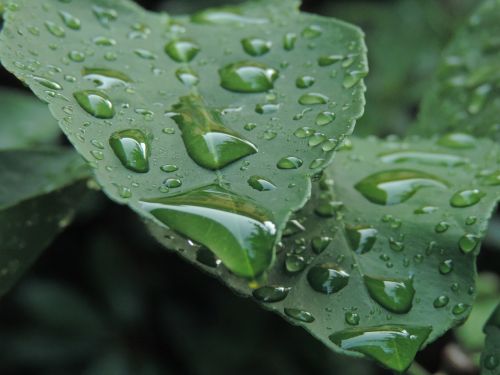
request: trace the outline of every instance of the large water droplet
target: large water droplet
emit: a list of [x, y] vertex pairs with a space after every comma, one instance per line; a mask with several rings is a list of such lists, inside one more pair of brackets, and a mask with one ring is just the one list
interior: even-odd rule
[[74, 96], [79, 105], [88, 113], [97, 118], [102, 119], [110, 119], [114, 117], [115, 111], [112, 103], [108, 96], [102, 92], [95, 90], [83, 90], [83, 91], [74, 92]]
[[345, 287], [349, 281], [349, 274], [337, 265], [332, 263], [326, 263], [320, 265], [311, 267], [307, 274], [307, 279], [310, 285], [315, 291], [326, 294], [336, 293]]
[[61, 18], [67, 27], [74, 30], [79, 30], [81, 27], [81, 21], [76, 17], [69, 13], [65, 11], [60, 11], [59, 14]]
[[444, 275], [448, 274], [453, 271], [454, 267], [454, 263], [452, 259], [445, 259], [447, 260], [443, 260], [439, 265], [439, 272]]
[[261, 18], [246, 16], [241, 14], [239, 9], [235, 8], [227, 7], [221, 7], [223, 8], [210, 9], [204, 10], [200, 12], [196, 13], [191, 17], [191, 21], [195, 23], [208, 24], [226, 24], [257, 25], [264, 24], [269, 22], [269, 20], [265, 18]]
[[441, 295], [434, 300], [433, 305], [436, 308], [442, 308], [448, 305], [449, 301], [450, 300], [448, 296], [444, 295]]
[[285, 259], [285, 266], [286, 270], [290, 273], [297, 273], [303, 271], [307, 264], [305, 259], [303, 256], [296, 254], [288, 254]]
[[51, 21], [46, 21], [45, 24], [46, 27], [49, 32], [53, 35], [59, 38], [61, 38], [65, 36], [65, 31], [62, 27]]
[[141, 202], [143, 209], [150, 212], [154, 217], [171, 229], [209, 248], [222, 262], [227, 268], [238, 276], [247, 277], [254, 277], [265, 271], [272, 264], [276, 234], [276, 228], [271, 214], [265, 209], [256, 205], [253, 201], [230, 192], [220, 187], [213, 185], [187, 192], [179, 195], [145, 200]]
[[450, 205], [454, 207], [461, 208], [469, 207], [474, 205], [480, 202], [480, 201], [486, 194], [478, 189], [469, 189], [465, 190], [458, 191], [453, 195], [450, 200]]
[[251, 176], [248, 180], [248, 184], [253, 188], [259, 191], [269, 191], [274, 190], [276, 189], [276, 185], [275, 185], [269, 180], [263, 177], [259, 176]]
[[279, 74], [278, 71], [261, 63], [253, 62], [239, 62], [230, 64], [219, 70], [220, 80], [221, 78], [221, 86], [226, 89], [231, 91], [245, 93], [256, 93], [268, 91], [274, 87], [274, 81], [278, 78]]
[[297, 39], [297, 35], [294, 33], [286, 33], [283, 40], [283, 47], [286, 51], [290, 51], [294, 49]]
[[105, 68], [84, 68], [82, 72], [83, 78], [91, 81], [95, 83], [97, 87], [103, 89], [107, 89], [118, 86], [125, 86], [132, 81], [130, 77], [123, 73], [118, 71]]
[[420, 164], [442, 166], [458, 166], [466, 164], [468, 160], [459, 156], [441, 153], [436, 153], [416, 151], [398, 151], [380, 155], [381, 161], [385, 163], [394, 163], [415, 162]]
[[355, 187], [365, 198], [374, 203], [382, 205], [392, 205], [404, 202], [411, 198], [419, 189], [426, 187], [446, 188], [446, 184], [436, 177], [428, 173], [412, 170], [401, 169], [401, 170], [382, 171], [369, 176], [356, 184]]
[[349, 89], [353, 87], [359, 83], [367, 75], [367, 71], [363, 71], [356, 70], [349, 72], [344, 78], [343, 83], [343, 87], [347, 89]]
[[331, 123], [335, 120], [336, 116], [335, 113], [331, 112], [324, 111], [319, 113], [316, 118], [316, 125], [323, 126], [327, 125]]
[[264, 39], [259, 38], [255, 38], [246, 38], [241, 41], [242, 46], [245, 52], [252, 56], [261, 56], [269, 52], [272, 46], [272, 42]]
[[257, 147], [233, 130], [224, 127], [220, 114], [218, 111], [207, 108], [201, 97], [194, 95], [180, 97], [180, 102], [173, 107], [174, 114], [173, 118], [179, 127], [182, 133], [182, 137], [188, 153], [193, 160], [202, 167], [213, 170], [217, 170], [242, 158], [248, 156], [257, 152]]
[[351, 247], [356, 253], [363, 254], [371, 250], [377, 239], [378, 232], [375, 228], [368, 226], [359, 225], [355, 226], [346, 226], [346, 233]]
[[332, 65], [344, 59], [344, 55], [334, 54], [332, 55], [322, 56], [318, 58], [318, 65], [323, 67]]
[[179, 68], [176, 72], [176, 76], [179, 81], [185, 85], [189, 87], [191, 87], [197, 85], [199, 81], [199, 77], [195, 71], [190, 68], [186, 67], [181, 67], [183, 68]]
[[128, 129], [130, 130], [119, 131], [112, 134], [109, 140], [109, 144], [117, 157], [125, 167], [135, 172], [141, 173], [145, 173], [149, 171], [149, 160], [150, 150], [149, 141], [146, 135], [142, 131], [135, 129]]
[[364, 281], [370, 295], [378, 303], [389, 311], [400, 314], [407, 313], [411, 309], [415, 292], [413, 285], [413, 281], [410, 279], [387, 279], [375, 278], [367, 276], [364, 276]]
[[286, 298], [290, 290], [291, 289], [286, 287], [280, 286], [265, 286], [257, 289], [252, 292], [253, 297], [259, 301], [267, 303], [280, 302]]
[[459, 247], [461, 251], [465, 254], [471, 253], [479, 245], [480, 241], [480, 236], [473, 234], [467, 233], [469, 234], [464, 234], [459, 240]]
[[194, 42], [190, 40], [184, 39], [172, 41], [165, 45], [165, 51], [170, 58], [175, 61], [180, 63], [183, 62], [189, 62], [193, 60], [200, 51], [200, 47]]
[[366, 355], [395, 371], [404, 372], [412, 363], [416, 354], [428, 337], [433, 328], [427, 327], [396, 325], [385, 325], [387, 326], [351, 328], [332, 334], [329, 338], [334, 344], [345, 350], [355, 351]]

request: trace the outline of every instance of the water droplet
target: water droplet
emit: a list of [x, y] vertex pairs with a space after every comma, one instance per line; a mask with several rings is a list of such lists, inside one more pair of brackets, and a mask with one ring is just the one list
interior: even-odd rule
[[218, 8], [214, 9], [209, 9], [196, 13], [191, 17], [191, 21], [195, 23], [208, 24], [235, 24], [239, 25], [252, 24], [257, 25], [264, 24], [270, 22], [265, 18], [260, 18], [241, 15], [237, 11], [232, 8]]
[[443, 233], [447, 231], [449, 229], [450, 225], [448, 222], [442, 221], [435, 226], [435, 232], [438, 233]]
[[248, 180], [248, 184], [253, 188], [256, 190], [261, 191], [271, 191], [276, 189], [276, 185], [275, 185], [269, 180], [263, 177], [253, 175], [255, 176], [251, 176]]
[[255, 123], [248, 123], [244, 125], [244, 129], [248, 131], [250, 131], [254, 130], [257, 126], [257, 124]]
[[278, 71], [261, 63], [243, 61], [231, 64], [230, 64], [219, 70], [219, 73], [221, 81], [221, 86], [229, 91], [245, 93], [256, 93], [268, 91], [274, 87], [274, 82], [278, 77], [279, 75]]
[[244, 38], [241, 42], [243, 48], [246, 53], [252, 56], [261, 56], [269, 52], [272, 46], [272, 42], [270, 41], [259, 38]]
[[201, 247], [197, 250], [196, 255], [196, 260], [200, 263], [208, 267], [213, 268], [217, 268], [220, 263], [220, 262], [216, 257], [210, 250], [205, 247]]
[[452, 259], [445, 259], [447, 260], [443, 260], [439, 265], [439, 271], [443, 276], [452, 272], [454, 268], [454, 263]]
[[186, 67], [181, 67], [183, 68], [179, 68], [176, 72], [176, 76], [179, 81], [185, 85], [189, 87], [196, 86], [199, 82], [199, 77], [195, 71], [190, 68]]
[[69, 59], [74, 62], [78, 62], [79, 63], [85, 61], [85, 57], [86, 57], [84, 53], [80, 51], [74, 50], [73, 50], [68, 53], [68, 55]]
[[32, 79], [41, 85], [49, 89], [54, 90], [62, 90], [62, 86], [56, 82], [42, 77], [36, 76], [32, 76]]
[[500, 170], [496, 170], [498, 171], [491, 172], [481, 176], [481, 182], [483, 185], [490, 186], [496, 186], [500, 185]]
[[333, 240], [331, 237], [325, 236], [317, 236], [312, 239], [311, 243], [313, 251], [317, 254], [319, 254], [323, 252]]
[[74, 30], [79, 30], [81, 27], [81, 23], [79, 19], [71, 14], [67, 12], [63, 11], [59, 11], [59, 14], [61, 18], [67, 27]]
[[157, 58], [157, 56], [152, 52], [148, 50], [140, 48], [141, 49], [138, 49], [134, 50], [134, 53], [139, 57], [146, 60], [153, 60]]
[[323, 166], [326, 160], [322, 158], [317, 158], [312, 161], [309, 166], [310, 169], [315, 169], [319, 168]]
[[[256, 113], [264, 115], [271, 114], [275, 113], [279, 111], [280, 105], [278, 104], [269, 103], [265, 104], [257, 104], [255, 108]], [[276, 132], [272, 131], [271, 131], [274, 135], [274, 137], [270, 138], [265, 138], [268, 139], [272, 139], [276, 136]], [[266, 131], [270, 133], [270, 130]]]
[[454, 207], [461, 208], [469, 207], [479, 203], [482, 198], [487, 194], [477, 189], [468, 189], [466, 190], [462, 190], [456, 193], [451, 197], [450, 201], [450, 205]]
[[287, 156], [289, 157], [285, 157], [281, 158], [277, 164], [278, 169], [296, 169], [300, 168], [303, 164], [303, 161], [299, 158], [291, 156]]
[[314, 129], [307, 127], [300, 127], [302, 128], [298, 128], [294, 133], [295, 136], [299, 138], [306, 138], [310, 136], [314, 133]]
[[390, 369], [400, 372], [404, 372], [414, 360], [416, 354], [428, 337], [433, 328], [429, 327], [410, 326], [396, 325], [385, 325], [387, 326], [351, 328], [332, 334], [329, 338], [334, 344], [345, 350], [350, 350], [364, 354], [372, 358]]
[[[272, 264], [276, 234], [276, 230], [271, 214], [265, 209], [256, 205], [252, 200], [239, 196], [220, 187], [213, 185], [169, 197], [164, 197], [141, 202], [143, 209], [150, 212], [154, 217], [171, 229], [207, 247], [216, 254], [227, 268], [238, 276], [247, 277], [254, 277], [265, 271]], [[207, 232], [207, 227], [212, 228]]]
[[184, 62], [189, 62], [193, 60], [200, 51], [200, 47], [194, 42], [190, 40], [184, 39], [179, 40], [175, 40], [170, 42], [166, 45], [164, 50], [171, 59], [179, 63]]
[[87, 80], [94, 82], [98, 88], [103, 89], [107, 89], [118, 86], [125, 86], [132, 81], [130, 77], [123, 73], [118, 71], [105, 68], [84, 68], [82, 72], [83, 78]]
[[316, 118], [316, 125], [323, 126], [327, 125], [331, 123], [335, 120], [336, 116], [335, 113], [331, 112], [324, 111], [319, 113]]
[[103, 26], [108, 27], [110, 22], [116, 20], [118, 16], [116, 10], [115, 10], [111, 8], [106, 8], [95, 5], [91, 8], [94, 14], [98, 20]]
[[409, 312], [412, 306], [415, 291], [413, 287], [413, 281], [410, 279], [387, 279], [375, 278], [367, 276], [364, 276], [364, 281], [370, 295], [375, 301], [388, 310], [395, 313], [401, 314]]
[[444, 295], [441, 295], [434, 300], [433, 305], [436, 308], [442, 308], [448, 305], [449, 301], [450, 300], [448, 296]]
[[345, 89], [349, 89], [353, 87], [363, 80], [363, 78], [367, 76], [367, 71], [364, 71], [354, 70], [345, 75], [343, 82], [343, 86]]
[[150, 150], [149, 141], [146, 135], [142, 131], [135, 129], [130, 129], [113, 133], [109, 139], [109, 143], [116, 156], [127, 169], [140, 173], [145, 173], [149, 171], [149, 160]]
[[103, 46], [108, 47], [115, 46], [116, 44], [116, 40], [103, 36], [98, 36], [92, 39], [93, 43], [98, 46]]
[[325, 197], [319, 199], [316, 204], [314, 211], [318, 216], [322, 217], [326, 217], [328, 218], [333, 217], [340, 211], [343, 206], [343, 202], [333, 200], [332, 197]]
[[293, 254], [288, 254], [286, 257], [285, 262], [285, 266], [286, 270], [290, 273], [296, 273], [300, 272], [305, 268], [306, 264], [306, 260], [301, 255]]
[[308, 88], [312, 86], [315, 82], [315, 78], [314, 77], [305, 75], [306, 76], [301, 76], [296, 79], [296, 87], [302, 89]]
[[438, 140], [438, 144], [445, 147], [453, 149], [469, 149], [475, 147], [476, 139], [472, 136], [468, 134], [464, 133], [449, 133]]
[[460, 315], [464, 313], [468, 310], [470, 306], [468, 304], [462, 303], [457, 303], [452, 309], [452, 313], [455, 315]]
[[358, 313], [350, 311], [349, 311], [345, 313], [345, 322], [350, 325], [352, 326], [356, 326], [358, 325], [360, 321], [360, 317]]
[[360, 225], [356, 226], [346, 226], [346, 234], [352, 249], [354, 251], [359, 254], [363, 254], [371, 250], [375, 243], [377, 238], [378, 232], [375, 228], [369, 226]]
[[61, 38], [65, 36], [65, 31], [62, 27], [51, 21], [46, 21], [45, 24], [46, 27], [49, 32], [53, 35], [59, 38]]
[[414, 213], [417, 214], [430, 214], [435, 212], [438, 211], [439, 208], [434, 206], [424, 206], [414, 210]]
[[167, 164], [160, 167], [160, 168], [163, 172], [170, 173], [174, 172], [178, 170], [178, 167], [175, 165], [171, 164]]
[[313, 39], [318, 37], [322, 35], [323, 30], [322, 30], [321, 26], [317, 25], [311, 25], [302, 30], [304, 31], [302, 31], [301, 35], [304, 37], [308, 39]]
[[297, 35], [294, 33], [286, 33], [283, 40], [283, 46], [286, 51], [290, 51], [294, 49], [297, 39]]
[[414, 162], [425, 165], [448, 166], [458, 166], [466, 164], [468, 160], [459, 156], [447, 154], [415, 151], [397, 151], [380, 155], [381, 161], [385, 163], [397, 163]]
[[290, 308], [285, 308], [284, 311], [287, 316], [295, 320], [306, 323], [310, 323], [314, 322], [315, 318], [312, 315], [312, 314], [306, 311], [300, 309]]
[[325, 104], [328, 102], [329, 98], [326, 96], [322, 94], [318, 93], [308, 93], [301, 96], [298, 101], [300, 105], [318, 105]]
[[179, 188], [181, 185], [182, 187], [182, 180], [175, 178], [168, 178], [163, 182], [163, 186], [164, 186], [170, 189]]
[[471, 253], [477, 247], [480, 242], [480, 236], [472, 234], [464, 234], [459, 240], [459, 247], [461, 251], [465, 254]]
[[318, 65], [322, 67], [329, 66], [334, 64], [344, 59], [344, 56], [342, 55], [335, 54], [331, 55], [318, 57]]
[[420, 189], [426, 187], [446, 188], [446, 184], [436, 177], [430, 174], [418, 171], [401, 169], [401, 170], [382, 171], [369, 176], [356, 184], [355, 187], [364, 197], [373, 203], [384, 205], [392, 205], [402, 203], [409, 199]]
[[468, 225], [474, 225], [477, 221], [477, 217], [475, 216], [468, 216], [465, 221], [465, 224]]
[[95, 90], [82, 90], [74, 93], [74, 97], [80, 106], [88, 113], [97, 118], [102, 119], [110, 119], [114, 117], [115, 111], [112, 103], [108, 96], [102, 92]]
[[326, 294], [330, 294], [335, 293], [346, 287], [349, 281], [349, 274], [337, 265], [332, 263], [327, 263], [311, 267], [307, 274], [307, 279], [310, 285], [315, 291]]
[[286, 298], [290, 290], [291, 289], [286, 287], [280, 286], [265, 286], [257, 289], [252, 292], [254, 298], [261, 302], [267, 303], [280, 302]]
[[182, 137], [188, 153], [193, 160], [199, 165], [207, 169], [216, 170], [220, 169], [246, 156], [254, 154], [258, 151], [256, 146], [231, 129], [224, 127], [220, 113], [218, 111], [208, 108], [200, 97], [196, 95], [191, 95], [180, 98], [180, 102], [172, 107], [175, 113], [172, 117], [179, 127], [182, 133]]

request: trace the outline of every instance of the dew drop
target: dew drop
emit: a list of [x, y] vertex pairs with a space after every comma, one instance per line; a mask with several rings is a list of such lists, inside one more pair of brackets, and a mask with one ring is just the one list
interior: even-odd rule
[[227, 268], [238, 276], [247, 277], [254, 277], [261, 274], [272, 264], [276, 234], [276, 229], [271, 214], [251, 200], [235, 194], [215, 185], [211, 185], [173, 196], [141, 201], [142, 207], [162, 223], [171, 229], [209, 248], [222, 262]]
[[461, 251], [465, 254], [466, 254], [470, 253], [476, 249], [480, 242], [480, 236], [475, 235], [470, 233], [468, 234], [464, 234], [459, 240], [458, 244]]
[[466, 164], [468, 160], [459, 156], [447, 154], [415, 151], [397, 151], [380, 155], [380, 160], [385, 163], [389, 163], [393, 164], [397, 163], [414, 162], [425, 165], [447, 166], [452, 167], [458, 166]]
[[269, 180], [263, 177], [253, 175], [255, 176], [251, 176], [248, 180], [248, 184], [254, 189], [260, 191], [271, 191], [277, 189], [276, 185]]
[[352, 326], [356, 326], [359, 325], [360, 319], [360, 317], [358, 313], [349, 311], [345, 313], [345, 322], [350, 325]]
[[59, 14], [61, 18], [67, 27], [74, 30], [79, 30], [81, 27], [81, 21], [76, 17], [69, 13], [64, 11], [60, 11]]
[[132, 81], [130, 77], [123, 73], [118, 71], [105, 68], [84, 68], [82, 72], [83, 78], [87, 80], [94, 82], [98, 88], [103, 89], [107, 89], [119, 86], [125, 86]]
[[279, 74], [278, 71], [261, 63], [243, 61], [243, 62], [232, 63], [219, 70], [219, 73], [222, 87], [230, 91], [244, 93], [258, 93], [268, 91], [274, 87], [274, 81], [278, 78]]
[[329, 66], [334, 64], [344, 59], [344, 56], [336, 54], [332, 55], [322, 56], [318, 58], [318, 65], [322, 67]]
[[74, 97], [79, 105], [88, 113], [97, 118], [102, 119], [110, 119], [114, 117], [115, 111], [112, 103], [108, 96], [102, 92], [95, 90], [82, 90], [74, 93]]
[[311, 76], [305, 75], [306, 76], [301, 76], [296, 79], [296, 87], [302, 89], [308, 88], [315, 84], [315, 78]]
[[264, 55], [270, 51], [272, 46], [272, 42], [259, 38], [244, 38], [241, 42], [243, 48], [246, 53], [250, 55], [255, 57]]
[[318, 93], [308, 93], [301, 96], [298, 101], [300, 105], [318, 105], [325, 104], [328, 102], [329, 98], [326, 96], [322, 94]]
[[366, 77], [367, 73], [368, 72], [364, 71], [354, 70], [347, 74], [344, 78], [343, 82], [343, 86], [345, 89], [349, 89], [353, 87], [363, 80], [363, 78]]
[[52, 90], [62, 90], [62, 86], [56, 82], [42, 77], [36, 76], [32, 76], [33, 80], [45, 87]]
[[160, 168], [163, 172], [170, 173], [174, 172], [178, 170], [178, 167], [175, 165], [171, 164], [167, 164], [160, 167]]
[[454, 263], [452, 259], [446, 259], [439, 264], [439, 271], [442, 275], [446, 275], [452, 272], [454, 268]]
[[403, 314], [409, 312], [412, 306], [415, 290], [413, 286], [413, 281], [410, 279], [386, 279], [376, 278], [368, 276], [364, 276], [364, 282], [371, 297], [378, 303], [389, 311], [399, 314]]
[[164, 49], [168, 56], [173, 60], [180, 63], [184, 62], [186, 63], [192, 61], [200, 51], [200, 47], [194, 42], [190, 40], [184, 39], [172, 41], [165, 45]]
[[296, 169], [300, 168], [303, 164], [303, 160], [299, 158], [292, 156], [287, 156], [289, 157], [284, 157], [277, 162], [277, 167], [280, 169]]
[[363, 254], [371, 250], [375, 243], [377, 238], [378, 232], [375, 228], [368, 226], [360, 225], [355, 226], [346, 226], [346, 234], [352, 249], [354, 251], [359, 254]]
[[145, 173], [149, 171], [149, 156], [151, 151], [150, 149], [148, 137], [141, 131], [136, 129], [130, 129], [113, 133], [109, 139], [109, 143], [112, 149], [124, 167], [138, 173]]
[[297, 35], [294, 33], [286, 33], [283, 40], [283, 46], [286, 51], [290, 51], [294, 49], [297, 39]]
[[321, 112], [317, 115], [315, 123], [319, 126], [323, 126], [327, 125], [331, 123], [335, 120], [336, 116], [335, 113], [331, 112], [323, 111], [325, 112]]
[[317, 25], [311, 25], [303, 29], [303, 30], [301, 34], [304, 38], [311, 39], [317, 38], [322, 35], [323, 30], [322, 30], [321, 26]]
[[472, 136], [468, 134], [464, 133], [449, 133], [440, 138], [437, 143], [442, 146], [453, 149], [467, 149], [474, 148], [476, 143], [476, 139]]
[[288, 254], [285, 259], [285, 267], [288, 273], [297, 273], [303, 271], [307, 264], [305, 259], [301, 255], [293, 254]]
[[454, 207], [461, 208], [469, 207], [474, 205], [480, 202], [480, 201], [486, 194], [478, 189], [469, 189], [465, 190], [458, 191], [453, 195], [450, 200], [450, 205]]
[[284, 300], [287, 296], [290, 290], [291, 289], [286, 287], [280, 286], [265, 286], [257, 289], [252, 292], [254, 298], [261, 302], [268, 303], [279, 302]]
[[394, 170], [378, 172], [367, 177], [355, 185], [355, 188], [367, 199], [373, 203], [384, 205], [392, 205], [402, 203], [409, 199], [419, 190], [426, 187], [447, 188], [446, 184], [436, 177], [430, 174], [413, 170], [400, 169]]
[[199, 77], [195, 71], [190, 68], [186, 67], [181, 67], [183, 68], [179, 68], [176, 72], [176, 76], [179, 81], [185, 85], [185, 86], [190, 87], [196, 86], [199, 82]]
[[310, 323], [314, 322], [315, 319], [312, 314], [304, 310], [293, 308], [285, 308], [284, 311], [287, 316], [297, 321], [305, 323]]
[[454, 306], [453, 305], [452, 311], [453, 315], [460, 315], [464, 313], [468, 310], [470, 306], [467, 304], [463, 303], [459, 303]]
[[51, 21], [46, 21], [45, 24], [46, 27], [49, 32], [54, 36], [61, 38], [65, 36], [65, 32], [63, 28], [55, 23]]
[[325, 236], [317, 236], [312, 239], [311, 244], [313, 251], [317, 254], [321, 254], [329, 245], [333, 240], [331, 237]]
[[311, 267], [307, 274], [307, 279], [311, 288], [318, 292], [325, 294], [329, 294], [336, 293], [348, 285], [350, 275], [334, 263], [325, 263], [320, 265]]
[[441, 221], [434, 228], [436, 233], [443, 233], [447, 231], [449, 229], [450, 225], [449, 223], [445, 221]]

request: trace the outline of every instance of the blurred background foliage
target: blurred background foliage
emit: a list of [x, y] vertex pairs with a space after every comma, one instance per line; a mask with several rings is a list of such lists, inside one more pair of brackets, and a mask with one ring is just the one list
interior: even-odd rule
[[[219, 283], [160, 247], [150, 238], [139, 220], [129, 209], [115, 205], [96, 191], [83, 202], [76, 223], [54, 242], [24, 279], [0, 303], [0, 375], [57, 375], [62, 374], [105, 375], [154, 375], [158, 374], [217, 375], [283, 374], [292, 375], [375, 375], [388, 373], [366, 361], [337, 356], [302, 330], [263, 310], [251, 301], [240, 298]], [[303, 6], [304, 10], [342, 19], [361, 26], [366, 33], [370, 61], [366, 113], [355, 129], [357, 135], [404, 134], [418, 112], [418, 104], [429, 83], [444, 46], [478, 0], [406, 0], [366, 1], [306, 0]], [[493, 272], [500, 261], [500, 220], [495, 218], [479, 259], [480, 281], [478, 285], [479, 297], [470, 320], [463, 326], [434, 343], [419, 355], [418, 360], [431, 373], [454, 375], [478, 374], [475, 364], [482, 346], [482, 326], [498, 298], [500, 284]], [[174, 0], [164, 1], [142, 0], [142, 4], [149, 9], [182, 14], [210, 6], [242, 2], [227, 0]], [[2, 70], [1, 86], [15, 87], [18, 83]]]

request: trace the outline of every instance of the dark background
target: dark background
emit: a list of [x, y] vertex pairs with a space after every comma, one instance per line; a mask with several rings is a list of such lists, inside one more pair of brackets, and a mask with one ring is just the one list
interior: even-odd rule
[[[163, 374], [212, 375], [287, 374], [328, 375], [389, 374], [370, 362], [337, 356], [301, 329], [292, 326], [279, 317], [262, 309], [250, 300], [240, 298], [218, 282], [159, 246], [148, 235], [141, 222], [129, 209], [115, 205], [98, 192], [93, 192], [85, 202], [74, 224], [54, 242], [24, 279], [0, 303], [0, 375], [55, 375], [62, 374], [109, 375]], [[477, 2], [473, 0], [440, 0], [350, 1], [304, 0], [303, 10], [337, 17], [358, 24], [365, 30], [370, 54], [370, 70], [366, 115], [358, 124], [356, 134], [403, 134], [418, 112], [418, 103], [428, 84], [443, 48], [456, 28]], [[474, 348], [452, 332], [427, 348], [417, 359], [432, 373], [444, 368], [449, 375], [476, 374], [472, 361]], [[221, 0], [148, 1], [138, 1], [149, 9], [161, 9], [177, 14], [229, 2]], [[494, 266], [500, 262], [495, 222], [479, 260], [480, 271], [495, 271]], [[21, 86], [3, 70], [0, 81], [3, 86]], [[455, 364], [462, 358], [465, 364]]]

